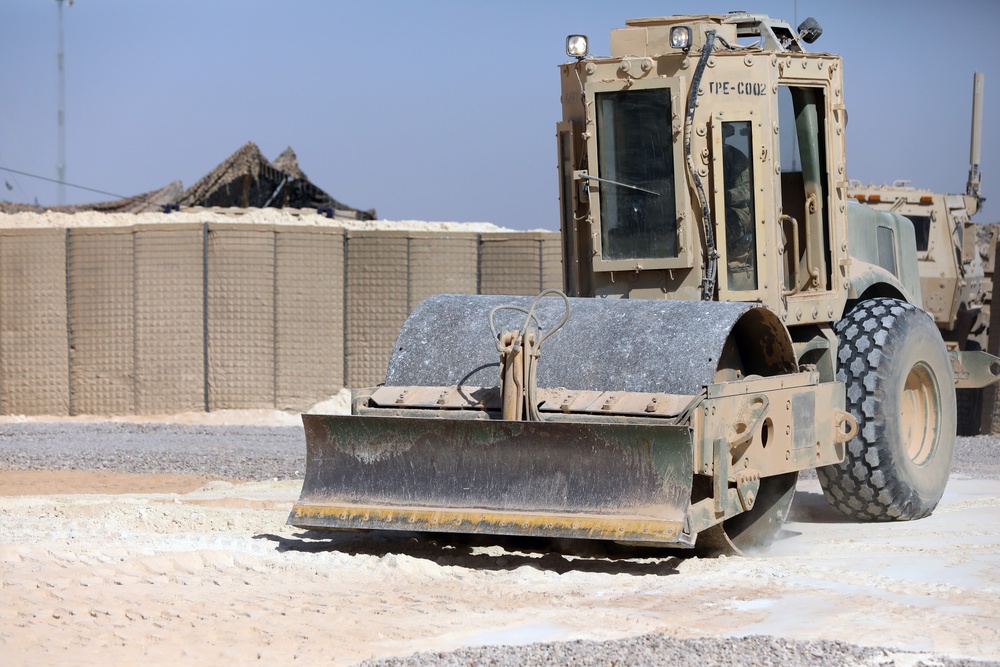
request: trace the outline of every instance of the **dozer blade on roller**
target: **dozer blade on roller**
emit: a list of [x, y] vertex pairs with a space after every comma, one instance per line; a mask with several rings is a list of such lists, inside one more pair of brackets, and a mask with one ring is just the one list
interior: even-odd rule
[[303, 415], [309, 457], [302, 495], [288, 522], [303, 528], [388, 529], [607, 539], [660, 543], [683, 543], [682, 528], [692, 488], [692, 447], [689, 429], [681, 426], [482, 420], [415, 419], [411, 418]]
[[351, 416], [303, 415], [307, 447], [306, 473], [300, 498], [287, 523], [306, 529], [397, 530], [600, 539], [636, 545], [694, 547], [701, 532], [711, 550], [734, 552], [767, 545], [780, 528], [791, 501], [797, 470], [842, 461], [845, 441], [853, 436], [853, 419], [844, 412], [843, 384], [820, 382], [817, 372], [799, 372], [788, 332], [772, 312], [753, 304], [579, 299], [496, 296], [439, 295], [421, 303], [404, 324], [388, 366], [385, 386], [355, 390]]

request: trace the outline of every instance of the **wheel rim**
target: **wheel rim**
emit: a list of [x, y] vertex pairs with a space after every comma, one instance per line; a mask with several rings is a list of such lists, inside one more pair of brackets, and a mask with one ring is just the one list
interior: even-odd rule
[[901, 406], [901, 416], [906, 445], [906, 452], [911, 461], [917, 465], [925, 464], [931, 457], [937, 445], [939, 433], [939, 416], [941, 408], [936, 379], [934, 373], [926, 363], [920, 361], [911, 368], [906, 378], [903, 388]]

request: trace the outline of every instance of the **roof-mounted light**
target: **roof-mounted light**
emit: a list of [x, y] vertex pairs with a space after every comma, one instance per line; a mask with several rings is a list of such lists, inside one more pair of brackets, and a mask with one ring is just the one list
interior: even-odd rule
[[581, 59], [587, 56], [589, 51], [588, 38], [584, 35], [569, 35], [566, 39], [566, 54], [571, 57]]
[[808, 44], [814, 43], [822, 34], [823, 30], [819, 23], [813, 17], [809, 17], [798, 26], [798, 38]]
[[678, 49], [687, 50], [691, 48], [692, 36], [691, 28], [687, 26], [675, 26], [670, 29], [669, 37], [670, 47]]

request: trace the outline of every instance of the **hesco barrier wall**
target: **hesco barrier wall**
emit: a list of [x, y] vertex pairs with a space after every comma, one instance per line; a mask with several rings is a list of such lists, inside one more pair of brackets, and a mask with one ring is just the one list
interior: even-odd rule
[[39, 229], [35, 230], [0, 230], [0, 408], [3, 414], [68, 414], [70, 407], [68, 310], [67, 291], [67, 231]]
[[245, 408], [304, 409], [346, 387], [370, 386], [381, 382], [397, 333], [411, 310], [423, 299], [438, 293], [534, 294], [562, 284], [559, 234], [546, 232], [488, 233], [437, 231], [346, 231], [340, 228], [228, 223], [207, 223], [52, 229], [0, 229], [0, 415], [146, 414]]

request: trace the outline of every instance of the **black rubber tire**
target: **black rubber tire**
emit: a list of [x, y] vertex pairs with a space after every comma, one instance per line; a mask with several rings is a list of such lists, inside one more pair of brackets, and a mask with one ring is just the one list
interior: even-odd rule
[[982, 417], [983, 389], [957, 389], [956, 394], [958, 421], [957, 434], [963, 436], [974, 436], [980, 434]]
[[932, 513], [942, 495], [950, 473], [954, 450], [957, 419], [953, 372], [943, 340], [930, 315], [908, 303], [892, 298], [876, 298], [858, 303], [835, 327], [839, 340], [837, 380], [846, 383], [847, 409], [858, 421], [858, 434], [847, 443], [844, 462], [816, 469], [828, 502], [847, 516], [864, 521], [914, 520]]
[[[981, 431], [982, 409], [984, 394], [982, 387], [973, 389], [956, 389], [957, 413], [957, 433], [961, 436], [970, 436], [979, 435]], [[982, 349], [977, 341], [969, 339], [966, 343], [965, 350], [978, 350]]]

